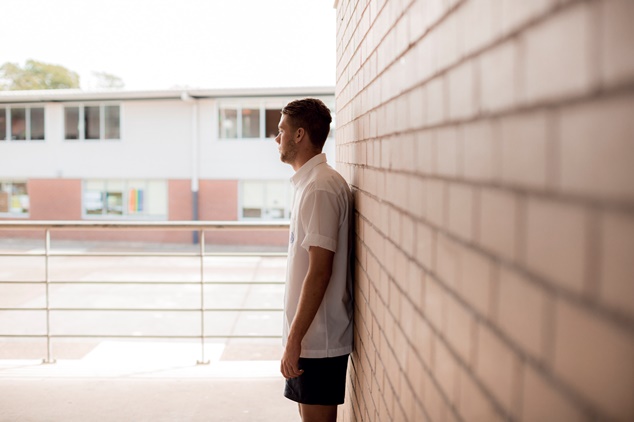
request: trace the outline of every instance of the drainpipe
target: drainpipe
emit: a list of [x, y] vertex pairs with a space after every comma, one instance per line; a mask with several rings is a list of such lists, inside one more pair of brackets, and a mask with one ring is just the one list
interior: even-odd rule
[[[183, 101], [192, 103], [192, 129], [191, 152], [191, 182], [192, 204], [192, 221], [199, 221], [199, 160], [200, 148], [198, 132], [198, 102], [185, 91], [182, 91], [181, 98]], [[193, 231], [193, 244], [198, 244], [199, 240], [198, 231]]]

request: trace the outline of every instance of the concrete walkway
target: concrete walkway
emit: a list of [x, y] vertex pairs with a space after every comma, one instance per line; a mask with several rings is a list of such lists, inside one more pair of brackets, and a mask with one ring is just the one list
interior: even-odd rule
[[[32, 360], [0, 360], [0, 422], [19, 422], [152, 421], [234, 421], [298, 421], [296, 405], [283, 397], [284, 380], [279, 373], [279, 361], [219, 361], [222, 344], [209, 351], [210, 362], [206, 365], [196, 365], [187, 352], [189, 345], [163, 348], [149, 360], [146, 355], [147, 349], [156, 348], [156, 344], [132, 344], [105, 342], [83, 359], [57, 361], [54, 365]], [[116, 355], [129, 353], [125, 361], [117, 361]], [[185, 352], [165, 358], [179, 347]]]

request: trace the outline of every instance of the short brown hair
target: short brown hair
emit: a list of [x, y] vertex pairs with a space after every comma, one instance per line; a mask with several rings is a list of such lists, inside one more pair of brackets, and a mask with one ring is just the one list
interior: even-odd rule
[[313, 145], [321, 151], [325, 143], [329, 133], [332, 120], [329, 108], [320, 100], [313, 98], [303, 98], [305, 99], [295, 100], [290, 102], [282, 109], [281, 113], [290, 117], [290, 124], [296, 129], [301, 127], [307, 132]]

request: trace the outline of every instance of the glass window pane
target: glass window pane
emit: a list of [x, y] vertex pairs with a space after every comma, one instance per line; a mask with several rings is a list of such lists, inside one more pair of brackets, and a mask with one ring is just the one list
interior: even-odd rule
[[266, 196], [266, 207], [269, 218], [280, 219], [287, 218], [286, 211], [290, 208], [288, 191], [289, 191], [287, 182], [277, 181], [272, 181], [267, 183]]
[[116, 106], [105, 106], [105, 135], [106, 139], [120, 139], [120, 108], [117, 104]]
[[31, 108], [30, 111], [31, 136], [31, 140], [44, 140], [44, 108]]
[[260, 182], [243, 181], [242, 186], [242, 201], [243, 207], [248, 208], [260, 208], [264, 207], [264, 184]]
[[123, 193], [119, 191], [107, 191], [105, 196], [106, 200], [106, 214], [113, 215], [123, 215]]
[[65, 139], [79, 139], [79, 107], [65, 107]]
[[260, 109], [246, 108], [248, 109], [242, 109], [242, 138], [260, 138]]
[[147, 185], [147, 195], [145, 199], [145, 202], [147, 206], [147, 210], [144, 214], [155, 216], [167, 216], [168, 204], [167, 193], [168, 195], [167, 183], [164, 181], [150, 181]]
[[104, 213], [104, 197], [105, 183], [102, 181], [89, 181], [85, 183], [85, 189], [83, 199], [84, 212], [88, 215], [100, 215]]
[[6, 113], [6, 109], [2, 108], [0, 108], [0, 141], [3, 141], [7, 139], [6, 133], [7, 123]]
[[26, 140], [26, 110], [23, 108], [11, 108], [11, 132], [12, 136], [11, 139], [16, 140]]
[[266, 109], [265, 114], [266, 121], [265, 125], [266, 137], [273, 138], [277, 137], [278, 131], [278, 125], [281, 117], [281, 113], [280, 109]]
[[27, 192], [27, 184], [23, 182], [21, 183], [12, 183], [12, 189], [10, 205], [10, 212], [23, 214], [28, 213], [29, 207], [29, 200]]
[[261, 218], [262, 216], [262, 209], [258, 208], [243, 208], [243, 218]]
[[100, 106], [86, 106], [84, 109], [85, 135], [85, 139], [100, 139]]
[[222, 108], [220, 109], [219, 124], [219, 136], [222, 140], [222, 138], [237, 138], [237, 109]]

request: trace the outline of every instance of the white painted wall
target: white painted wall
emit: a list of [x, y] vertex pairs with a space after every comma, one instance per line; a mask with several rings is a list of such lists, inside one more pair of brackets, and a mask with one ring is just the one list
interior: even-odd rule
[[[50, 178], [111, 179], [191, 179], [194, 167], [192, 159], [198, 153], [200, 179], [288, 179], [294, 173], [290, 166], [280, 161], [277, 146], [273, 139], [235, 140], [218, 140], [217, 106], [215, 100], [184, 101], [180, 100], [121, 101], [121, 140], [88, 141], [64, 140], [64, 103], [45, 103], [45, 141], [32, 141], [22, 142], [8, 141], [0, 142], [0, 179]], [[335, 141], [330, 137], [325, 148], [330, 164], [334, 165]], [[199, 146], [193, 146], [193, 113], [196, 106], [198, 111], [197, 127]]]

